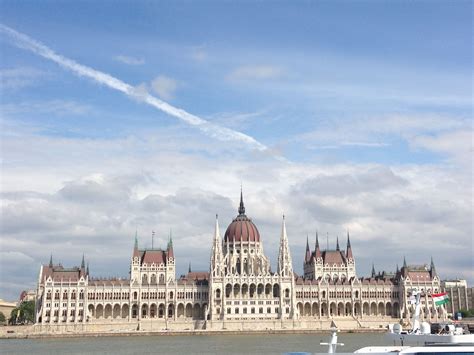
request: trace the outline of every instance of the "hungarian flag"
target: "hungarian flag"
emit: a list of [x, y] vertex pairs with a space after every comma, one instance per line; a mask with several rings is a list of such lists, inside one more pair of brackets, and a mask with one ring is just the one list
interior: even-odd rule
[[446, 292], [442, 293], [434, 294], [431, 295], [436, 306], [440, 305], [447, 304], [449, 301], [448, 293]]

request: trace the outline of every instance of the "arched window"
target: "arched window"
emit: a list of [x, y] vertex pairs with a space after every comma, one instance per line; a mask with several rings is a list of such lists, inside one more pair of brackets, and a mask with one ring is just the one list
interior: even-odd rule
[[220, 289], [217, 289], [216, 292], [216, 298], [218, 298], [219, 299], [221, 295], [221, 293]]
[[285, 296], [287, 299], [290, 295], [290, 291], [287, 287], [287, 289], [285, 289]]
[[273, 297], [279, 297], [280, 295], [280, 288], [278, 284], [274, 284], [273, 289]]
[[241, 266], [240, 257], [239, 259], [238, 257], [236, 266], [237, 270], [237, 274], [241, 274]]

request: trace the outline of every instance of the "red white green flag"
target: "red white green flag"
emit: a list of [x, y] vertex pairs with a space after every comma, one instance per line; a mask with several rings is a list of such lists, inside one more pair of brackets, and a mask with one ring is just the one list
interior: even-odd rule
[[436, 306], [441, 305], [448, 303], [449, 301], [448, 293], [446, 292], [442, 293], [434, 294], [431, 295]]

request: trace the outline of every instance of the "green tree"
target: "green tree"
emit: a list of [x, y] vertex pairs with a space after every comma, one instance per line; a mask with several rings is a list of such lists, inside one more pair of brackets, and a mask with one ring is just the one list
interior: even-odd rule
[[32, 323], [34, 322], [35, 318], [35, 302], [33, 301], [26, 301], [21, 303], [20, 308], [22, 311], [23, 316], [25, 321]]
[[474, 309], [461, 309], [460, 308], [459, 313], [461, 313], [461, 314], [463, 318], [474, 317]]
[[14, 308], [11, 312], [11, 316], [10, 323], [15, 324], [33, 323], [35, 318], [35, 302], [33, 301], [26, 301], [21, 303], [18, 307]]
[[4, 316], [3, 312], [0, 312], [0, 323], [5, 323], [6, 319], [5, 314]]

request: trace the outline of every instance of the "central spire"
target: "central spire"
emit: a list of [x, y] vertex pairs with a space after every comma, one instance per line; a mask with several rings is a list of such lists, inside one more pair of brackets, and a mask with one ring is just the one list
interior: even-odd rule
[[245, 215], [245, 209], [243, 200], [243, 196], [242, 187], [241, 188], [240, 203], [238, 211], [239, 213], [239, 215]]

